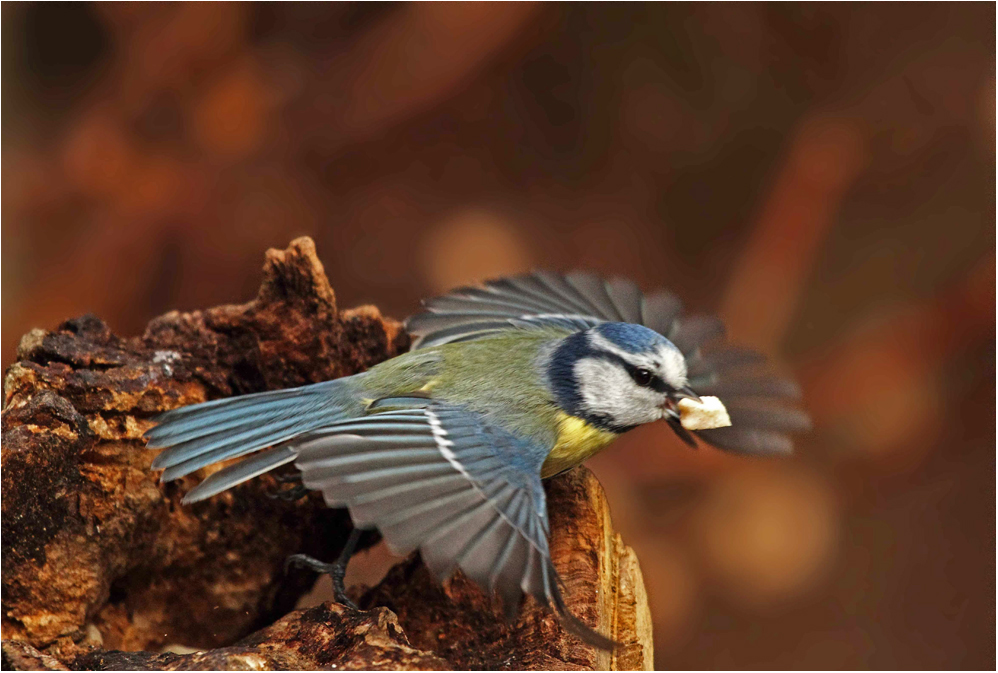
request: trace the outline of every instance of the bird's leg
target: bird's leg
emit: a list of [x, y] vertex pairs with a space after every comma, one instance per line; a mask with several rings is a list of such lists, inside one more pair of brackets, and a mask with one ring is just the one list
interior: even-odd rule
[[334, 596], [337, 601], [354, 609], [358, 609], [356, 605], [347, 597], [344, 584], [344, 579], [348, 564], [356, 549], [361, 533], [361, 529], [355, 527], [351, 532], [349, 537], [341, 553], [334, 564], [333, 570], [330, 574], [332, 578], [334, 591]]
[[290, 566], [307, 567], [315, 572], [329, 574], [332, 580], [335, 601], [354, 610], [360, 610], [346, 595], [344, 580], [348, 563], [355, 551], [361, 534], [361, 529], [354, 527], [339, 557], [332, 563], [326, 563], [305, 554], [295, 554], [288, 557], [285, 562], [286, 571]]

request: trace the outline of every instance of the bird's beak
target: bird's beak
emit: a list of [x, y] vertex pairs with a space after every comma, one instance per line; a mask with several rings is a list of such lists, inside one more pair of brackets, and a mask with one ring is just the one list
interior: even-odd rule
[[689, 399], [698, 403], [702, 403], [701, 399], [692, 389], [687, 386], [677, 389], [673, 396], [675, 399]]
[[681, 417], [677, 407], [677, 402], [682, 399], [690, 399], [699, 403], [703, 401], [689, 386], [684, 386], [669, 394], [663, 404], [663, 418], [679, 420]]

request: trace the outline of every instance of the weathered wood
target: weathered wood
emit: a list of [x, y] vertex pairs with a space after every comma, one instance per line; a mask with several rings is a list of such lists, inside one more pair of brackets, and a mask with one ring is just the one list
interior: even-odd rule
[[[157, 412], [207, 399], [305, 384], [356, 372], [405, 350], [409, 342], [400, 324], [369, 307], [340, 312], [310, 239], [297, 239], [286, 251], [268, 251], [261, 290], [253, 302], [186, 313], [172, 312], [151, 322], [142, 338], [122, 339], [92, 315], [68, 321], [52, 332], [34, 330], [25, 336], [4, 381], [2, 465], [3, 661], [5, 668], [72, 668], [229, 669], [261, 666], [268, 668], [650, 668], [652, 659], [649, 613], [637, 561], [612, 530], [602, 490], [589, 471], [578, 470], [549, 483], [553, 556], [566, 585], [566, 599], [573, 612], [625, 644], [614, 653], [600, 652], [565, 634], [549, 611], [528, 601], [515, 625], [504, 625], [481, 590], [459, 575], [443, 589], [431, 579], [416, 555], [400, 564], [361, 598], [362, 613], [331, 605], [288, 613], [315, 577], [306, 571], [282, 572], [283, 558], [296, 551], [333, 559], [350, 529], [346, 513], [325, 508], [317, 493], [294, 504], [269, 497], [280, 485], [268, 476], [196, 505], [181, 508], [179, 498], [213, 468], [170, 484], [157, 484], [141, 435]], [[190, 654], [160, 653], [165, 644], [179, 644], [206, 650]]]

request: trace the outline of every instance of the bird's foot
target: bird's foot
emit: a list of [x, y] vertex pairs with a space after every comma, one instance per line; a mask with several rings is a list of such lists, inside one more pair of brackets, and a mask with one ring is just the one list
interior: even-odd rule
[[332, 580], [335, 601], [353, 610], [361, 610], [346, 594], [344, 579], [348, 563], [354, 552], [361, 533], [360, 529], [354, 528], [351, 533], [343, 550], [337, 560], [332, 563], [327, 563], [305, 554], [295, 554], [288, 557], [285, 561], [285, 573], [292, 567], [305, 567], [318, 573], [329, 574]]

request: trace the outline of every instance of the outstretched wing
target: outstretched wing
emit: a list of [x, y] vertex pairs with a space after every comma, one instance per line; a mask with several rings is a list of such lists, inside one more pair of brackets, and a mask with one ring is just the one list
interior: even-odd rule
[[550, 447], [542, 447], [511, 434], [462, 407], [426, 400], [398, 400], [399, 405], [409, 405], [326, 427], [295, 443], [296, 465], [307, 488], [321, 491], [329, 506], [347, 506], [357, 527], [377, 527], [395, 553], [403, 555], [419, 548], [426, 565], [440, 580], [459, 567], [482, 587], [500, 595], [508, 614], [514, 615], [524, 592], [554, 609], [568, 629], [586, 641], [605, 648], [614, 644], [571, 615], [564, 604], [548, 546], [549, 531], [544, 492], [539, 478], [540, 466]]
[[[760, 354], [732, 346], [726, 342], [724, 324], [715, 316], [683, 314], [681, 301], [666, 290], [646, 295], [631, 281], [620, 278], [605, 280], [591, 273], [577, 272], [564, 275], [544, 271], [487, 281], [479, 287], [464, 287], [425, 302], [425, 310], [409, 318], [405, 325], [414, 338], [413, 349], [487, 337], [502, 331], [530, 326], [549, 325], [580, 331], [606, 321], [631, 322], [649, 327], [672, 341], [684, 354], [688, 366], [690, 387], [700, 395], [717, 395], [728, 409], [733, 423], [731, 427], [694, 432], [705, 442], [726, 450], [756, 454], [786, 454], [794, 450], [790, 433], [811, 428], [808, 415], [792, 403], [800, 398], [800, 390], [793, 381], [775, 374]], [[679, 426], [676, 432], [689, 437]]]
[[[564, 276], [544, 271], [529, 274], [487, 281], [480, 287], [463, 287], [424, 302], [425, 311], [410, 317], [406, 322], [407, 330], [415, 337], [412, 348], [416, 349], [479, 338], [526, 324], [550, 324], [581, 331], [604, 321], [642, 322], [642, 294], [631, 282], [623, 279], [605, 282], [591, 274], [575, 273]], [[652, 303], [648, 308], [655, 313], [660, 307]]]

